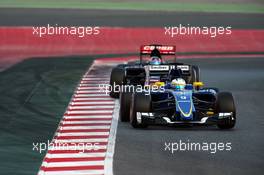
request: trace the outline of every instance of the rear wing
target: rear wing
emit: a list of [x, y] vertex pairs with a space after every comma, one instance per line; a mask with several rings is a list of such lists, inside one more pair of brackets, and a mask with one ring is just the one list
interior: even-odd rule
[[176, 46], [168, 45], [161, 45], [154, 44], [150, 45], [142, 45], [140, 48], [140, 63], [142, 63], [142, 56], [145, 55], [150, 55], [153, 49], [154, 50], [155, 48], [158, 49], [161, 55], [173, 55], [175, 56], [174, 61], [175, 63], [176, 61]]
[[143, 55], [150, 55], [152, 50], [156, 49], [154, 48], [158, 49], [161, 55], [175, 55], [176, 53], [176, 46], [166, 45], [142, 45], [140, 48], [140, 54]]

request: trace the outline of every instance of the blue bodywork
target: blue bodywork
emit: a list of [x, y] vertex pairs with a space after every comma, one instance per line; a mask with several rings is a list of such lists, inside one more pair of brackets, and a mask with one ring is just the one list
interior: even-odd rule
[[193, 90], [193, 89], [192, 85], [186, 85], [186, 88], [181, 90], [173, 88], [169, 84], [165, 86], [166, 92], [174, 96], [175, 102], [175, 106], [176, 114], [177, 112], [180, 116], [180, 119], [186, 121], [190, 121], [194, 120], [194, 115], [196, 111], [193, 101], [193, 94], [204, 94], [202, 95], [209, 94], [216, 94], [216, 93], [213, 89], [199, 90]]
[[179, 113], [182, 120], [193, 120], [193, 115], [195, 111], [195, 108], [192, 99], [192, 90], [170, 90], [169, 92], [174, 96], [175, 102], [176, 112], [178, 112]]

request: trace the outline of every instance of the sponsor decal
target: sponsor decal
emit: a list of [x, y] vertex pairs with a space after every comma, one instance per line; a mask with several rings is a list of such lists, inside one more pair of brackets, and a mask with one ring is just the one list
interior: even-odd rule
[[169, 70], [169, 66], [167, 65], [151, 65], [150, 67], [149, 65], [149, 70], [152, 71], [168, 71]]
[[175, 54], [176, 50], [176, 47], [174, 46], [160, 46], [148, 45], [144, 45], [146, 46], [141, 46], [141, 53], [147, 54], [152, 53], [150, 52], [156, 48], [160, 51], [161, 54]]
[[189, 70], [189, 66], [187, 65], [177, 65], [177, 69], [181, 69], [183, 71], [188, 71]]
[[[173, 51], [174, 50], [174, 46], [156, 46], [156, 48], [160, 50], [165, 51]], [[143, 50], [148, 51], [153, 51], [151, 50], [155, 49], [155, 46], [145, 46], [144, 45]]]

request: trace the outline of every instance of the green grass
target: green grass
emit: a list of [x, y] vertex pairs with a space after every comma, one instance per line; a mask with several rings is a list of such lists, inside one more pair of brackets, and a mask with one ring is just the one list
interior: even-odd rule
[[255, 4], [232, 4], [216, 3], [218, 4], [210, 3], [179, 3], [157, 2], [111, 2], [107, 1], [103, 2], [102, 1], [98, 2], [94, 2], [81, 0], [59, 0], [55, 1], [51, 0], [29, 0], [25, 1], [21, 0], [0, 0], [0, 7], [10, 7], [33, 8], [68, 8], [75, 9], [73, 8], [80, 9], [114, 9], [119, 10], [123, 9], [130, 10], [152, 10], [157, 11], [155, 10], [162, 11], [182, 11], [205, 12], [227, 12], [250, 13], [264, 13], [264, 6]]
[[23, 175], [36, 174], [41, 164], [45, 153], [41, 154], [32, 150], [33, 147], [32, 142], [47, 142], [47, 140], [51, 140], [67, 106], [78, 82], [91, 63], [94, 58], [83, 58], [73, 57], [71, 58], [43, 58], [29, 59], [18, 64], [0, 73], [0, 154], [1, 174]]

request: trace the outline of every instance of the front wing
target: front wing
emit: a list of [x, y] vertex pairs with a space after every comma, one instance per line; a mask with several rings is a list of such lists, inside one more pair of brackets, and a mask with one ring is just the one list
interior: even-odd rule
[[184, 121], [176, 120], [178, 121], [173, 121], [167, 116], [157, 115], [154, 113], [145, 113], [137, 112], [137, 119], [138, 123], [142, 123], [150, 125], [189, 125], [187, 124], [196, 125], [213, 125], [218, 124], [222, 122], [226, 121], [226, 119], [235, 120], [232, 112], [220, 113], [208, 116], [205, 116], [203, 117], [199, 120], [188, 121]]

